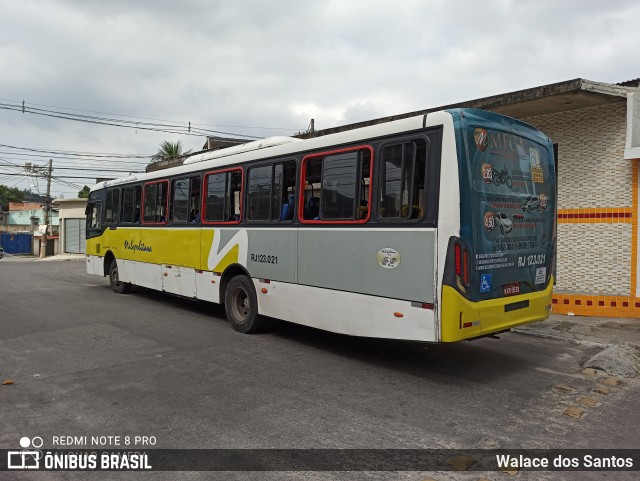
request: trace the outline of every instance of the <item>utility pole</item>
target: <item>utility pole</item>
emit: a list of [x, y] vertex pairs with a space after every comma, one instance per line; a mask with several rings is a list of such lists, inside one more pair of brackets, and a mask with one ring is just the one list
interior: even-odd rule
[[47, 241], [49, 224], [50, 202], [51, 181], [52, 177], [52, 160], [50, 158], [48, 168], [46, 172], [47, 185], [47, 189], [45, 203], [45, 229], [42, 237], [40, 253], [40, 258], [45, 258], [46, 256]]
[[50, 215], [50, 198], [52, 175], [53, 168], [52, 167], [52, 159], [50, 159], [48, 165], [49, 166], [36, 166], [26, 162], [24, 167], [27, 172], [38, 175], [43, 175], [47, 181], [47, 188], [45, 202], [45, 228], [42, 236], [39, 256], [42, 258], [46, 257], [46, 251], [48, 236], [48, 231]]

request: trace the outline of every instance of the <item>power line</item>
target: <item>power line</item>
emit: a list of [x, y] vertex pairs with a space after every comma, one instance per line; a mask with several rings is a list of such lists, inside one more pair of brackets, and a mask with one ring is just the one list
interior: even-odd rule
[[226, 135], [247, 138], [259, 139], [263, 137], [249, 135], [232, 132], [226, 132], [199, 128], [191, 125], [191, 123], [181, 125], [177, 123], [157, 123], [145, 121], [137, 121], [107, 117], [101, 117], [54, 110], [42, 109], [35, 107], [26, 106], [24, 103], [20, 104], [14, 104], [0, 103], [0, 109], [25, 113], [86, 123], [100, 125], [105, 125], [124, 128], [130, 128], [141, 130], [155, 131], [182, 135], [199, 136], [214, 134]]
[[[147, 163], [138, 163], [134, 164], [124, 163], [99, 162], [88, 160], [76, 161], [75, 163], [72, 158], [68, 160], [63, 158], [53, 158], [57, 161], [56, 166], [73, 168], [74, 167], [86, 167], [111, 169], [130, 170], [138, 170], [142, 169], [148, 165]], [[22, 166], [26, 163], [41, 163], [43, 160], [38, 158], [34, 159], [29, 158], [19, 159], [8, 157], [0, 156], [0, 160], [13, 161], [18, 161], [20, 164], [13, 164]]]
[[[94, 176], [57, 176], [54, 178], [61, 179], [94, 179], [96, 178], [95, 174]], [[26, 174], [11, 172], [0, 172], [0, 175], [15, 176], [26, 176]]]
[[48, 154], [53, 154], [71, 156], [84, 156], [101, 157], [124, 158], [151, 158], [155, 154], [129, 154], [107, 153], [96, 152], [78, 151], [71, 151], [56, 149], [41, 149], [26, 147], [21, 147], [4, 144], [0, 144], [0, 147]]
[[[9, 154], [11, 157], [3, 157], [12, 160], [22, 161], [32, 159], [52, 158], [56, 159], [74, 161], [72, 160], [93, 162], [116, 163], [129, 164], [146, 165], [150, 162], [129, 161], [121, 160], [112, 160], [108, 158], [73, 157], [56, 155], [33, 154], [16, 152], [12, 152], [0, 151], [0, 155], [5, 155]], [[24, 156], [21, 158], [13, 157], [15, 155]]]
[[128, 174], [133, 173], [144, 173], [144, 171], [124, 170], [107, 169], [95, 168], [87, 168], [65, 167], [60, 167], [56, 166], [55, 170], [69, 170], [80, 171], [99, 172], [103, 172], [124, 173]]
[[[53, 108], [70, 111], [84, 112], [98, 114], [144, 120], [152, 120], [160, 122], [167, 122], [173, 124], [186, 124], [189, 122], [179, 121], [172, 121], [170, 120], [120, 114], [98, 111], [91, 110], [57, 106], [53, 105], [34, 103], [30, 103], [30, 105]], [[300, 131], [300, 128], [273, 127], [257, 126], [231, 125], [223, 124], [195, 123], [191, 123], [192, 126], [200, 125], [203, 126], [235, 128], [255, 129], [278, 130]], [[17, 104], [20, 108], [22, 104], [20, 101], [13, 99], [0, 98], [0, 100]]]
[[[113, 169], [96, 167], [92, 168], [74, 167], [76, 166], [68, 167], [60, 166], [56, 165], [56, 170], [68, 170], [81, 171], [104, 172], [127, 173], [145, 173], [142, 171], [135, 171], [132, 169]], [[2, 163], [1, 161], [7, 159], [0, 157], [0, 166], [12, 168], [24, 168], [16, 164], [10, 162], [8, 163]]]

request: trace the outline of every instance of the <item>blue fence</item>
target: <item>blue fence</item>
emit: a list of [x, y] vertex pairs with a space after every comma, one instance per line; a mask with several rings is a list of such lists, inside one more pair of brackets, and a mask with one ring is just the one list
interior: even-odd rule
[[32, 235], [25, 233], [2, 233], [0, 236], [0, 244], [6, 253], [15, 254], [31, 254], [32, 246]]

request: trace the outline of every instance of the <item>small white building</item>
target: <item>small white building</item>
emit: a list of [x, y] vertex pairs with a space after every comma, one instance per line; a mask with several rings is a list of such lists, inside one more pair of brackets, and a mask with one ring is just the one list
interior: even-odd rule
[[63, 198], [53, 201], [59, 208], [59, 213], [60, 253], [85, 253], [85, 234], [86, 230], [85, 211], [88, 199], [84, 198], [74, 198], [62, 199]]

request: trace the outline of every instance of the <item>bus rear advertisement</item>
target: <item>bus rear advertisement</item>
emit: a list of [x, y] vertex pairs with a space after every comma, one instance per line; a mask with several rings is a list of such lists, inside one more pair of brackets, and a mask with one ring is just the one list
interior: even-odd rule
[[[469, 271], [469, 282], [452, 282], [451, 286], [471, 302], [467, 308], [456, 307], [462, 326], [467, 325], [467, 330], [482, 334], [488, 330], [499, 330], [535, 320], [544, 312], [549, 313], [555, 240], [556, 204], [555, 169], [552, 146], [544, 134], [522, 123], [493, 114], [460, 111], [453, 112], [456, 127], [459, 158], [461, 190], [460, 202], [461, 206], [460, 247], [453, 247], [461, 252], [463, 267]], [[462, 332], [461, 328], [447, 331], [454, 341]]]

